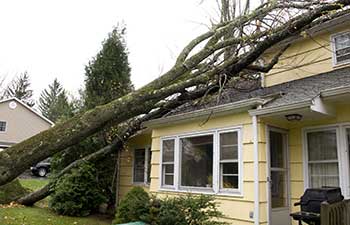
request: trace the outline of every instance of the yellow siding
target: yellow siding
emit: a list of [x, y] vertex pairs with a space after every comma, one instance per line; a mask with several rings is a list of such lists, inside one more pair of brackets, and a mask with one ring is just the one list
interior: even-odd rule
[[[119, 201], [125, 195], [131, 188], [135, 186], [133, 183], [132, 179], [133, 169], [132, 167], [133, 163], [133, 153], [135, 149], [149, 147], [151, 146], [151, 134], [141, 134], [143, 135], [138, 135], [130, 139], [127, 143], [125, 149], [122, 151], [121, 156], [120, 163], [119, 186], [118, 197]], [[149, 190], [149, 186], [144, 185], [144, 189], [148, 192]]]
[[[120, 177], [120, 190], [119, 197], [121, 197], [133, 187], [132, 180], [132, 173], [133, 149], [147, 146], [151, 146], [152, 154], [151, 165], [151, 183], [149, 187], [145, 187], [146, 190], [160, 197], [170, 196], [176, 196], [184, 193], [179, 193], [159, 190], [160, 185], [159, 180], [160, 145], [161, 137], [221, 128], [242, 126], [243, 144], [242, 154], [243, 166], [243, 185], [242, 196], [222, 196], [216, 195], [215, 197], [219, 205], [219, 210], [224, 213], [224, 220], [232, 224], [253, 224], [253, 219], [249, 219], [249, 213], [254, 211], [254, 164], [253, 133], [251, 119], [248, 113], [236, 114], [211, 118], [207, 123], [202, 124], [203, 121], [193, 121], [154, 129], [151, 134], [137, 136], [129, 141], [126, 149], [122, 154]], [[288, 130], [289, 144], [291, 211], [296, 211], [300, 208], [292, 206], [298, 200], [304, 191], [303, 156], [303, 151], [302, 146], [303, 138], [303, 128], [313, 126], [334, 124], [346, 122], [350, 122], [350, 104], [336, 105], [337, 116], [321, 120], [296, 122], [292, 123], [286, 122], [279, 124], [270, 119], [265, 118], [259, 121], [258, 127], [259, 131], [258, 142], [259, 140], [259, 182], [260, 204], [260, 224], [267, 224], [268, 219], [267, 190], [267, 183], [266, 179], [267, 175], [266, 133], [266, 126], [270, 125], [283, 128]]]
[[[240, 114], [236, 114], [212, 118], [204, 124], [202, 120], [180, 124], [157, 128], [154, 129], [152, 133], [152, 150], [153, 154], [152, 159], [152, 177], [150, 189], [151, 192], [160, 196], [175, 196], [182, 193], [159, 191], [159, 172], [160, 144], [161, 137], [169, 136], [193, 132], [203, 131], [221, 128], [241, 126], [242, 130], [243, 147], [242, 151], [243, 167], [243, 196], [215, 196], [219, 204], [219, 210], [224, 213], [224, 219], [232, 224], [253, 224], [253, 219], [249, 218], [249, 213], [254, 211], [254, 168], [253, 139], [252, 120], [248, 113], [242, 113]], [[264, 180], [266, 180], [266, 153], [264, 149], [259, 155], [260, 167], [260, 192], [262, 193], [260, 196], [260, 201], [262, 205], [267, 205], [266, 192], [266, 184]], [[265, 136], [264, 127], [261, 123], [259, 127], [260, 132], [259, 141], [261, 148], [265, 148]], [[261, 224], [266, 224], [267, 219], [265, 206], [261, 206], [263, 212], [260, 217]]]
[[[273, 69], [265, 75], [265, 86], [271, 86], [282, 83], [322, 73], [328, 72], [334, 69], [332, 59], [332, 48], [330, 44], [331, 39], [331, 35], [348, 30], [348, 27], [341, 27], [331, 31], [326, 31], [321, 34], [316, 35], [311, 38], [306, 38], [303, 40], [298, 41], [292, 44], [285, 52], [280, 59], [279, 63], [275, 65]], [[268, 55], [267, 58], [271, 58], [271, 55]]]

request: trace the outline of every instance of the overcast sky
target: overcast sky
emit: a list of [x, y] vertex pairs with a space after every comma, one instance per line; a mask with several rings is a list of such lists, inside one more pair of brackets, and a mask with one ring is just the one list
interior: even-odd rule
[[15, 76], [27, 70], [30, 76], [36, 99], [42, 90], [57, 77], [68, 91], [74, 94], [83, 85], [84, 75], [84, 67], [88, 62], [98, 51], [101, 47], [101, 43], [112, 29], [119, 22], [124, 21], [127, 28], [127, 34], [126, 38], [129, 51], [129, 59], [132, 69], [132, 80], [136, 87], [144, 85], [166, 71], [172, 64], [177, 54], [186, 43], [207, 29], [203, 24], [209, 24], [210, 18], [214, 18], [217, 10], [215, 0], [206, 0], [201, 5], [201, 0], [152, 0], [148, 1], [132, 0], [13, 0], [0, 2], [0, 76], [6, 76], [7, 80], [11, 80]]

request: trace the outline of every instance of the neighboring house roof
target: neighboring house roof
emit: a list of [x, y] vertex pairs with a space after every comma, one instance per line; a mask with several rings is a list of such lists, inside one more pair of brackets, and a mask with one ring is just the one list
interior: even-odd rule
[[[196, 115], [205, 115], [203, 112], [213, 113], [219, 109], [225, 109], [232, 110], [244, 106], [246, 111], [249, 103], [252, 110], [255, 107], [260, 106], [258, 110], [264, 109], [280, 108], [284, 106], [306, 102], [307, 102], [320, 95], [321, 92], [335, 89], [343, 87], [349, 87], [348, 92], [350, 89], [350, 67], [344, 67], [346, 68], [339, 69], [313, 76], [288, 82], [265, 88], [261, 88], [248, 92], [243, 92], [233, 88], [227, 88], [222, 93], [218, 102], [218, 96], [211, 96], [210, 99], [201, 104], [200, 101], [189, 102], [177, 108], [164, 117], [149, 122], [148, 125], [158, 124], [171, 120], [190, 118], [190, 114], [194, 117]], [[247, 103], [244, 105], [241, 103]], [[227, 106], [233, 106], [230, 108]]]
[[11, 101], [15, 101], [23, 106], [40, 118], [51, 125], [52, 126], [54, 126], [54, 123], [50, 120], [39, 113], [19, 99], [15, 97], [10, 97], [12, 98], [5, 99], [0, 101], [0, 104], [3, 103]]

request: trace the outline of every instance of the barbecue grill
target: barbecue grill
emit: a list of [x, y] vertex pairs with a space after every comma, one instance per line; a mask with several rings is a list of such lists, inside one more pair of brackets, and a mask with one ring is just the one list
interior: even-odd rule
[[308, 224], [313, 225], [320, 225], [321, 202], [327, 202], [331, 204], [342, 201], [344, 198], [341, 193], [341, 189], [337, 187], [323, 187], [321, 188], [310, 188], [306, 190], [301, 198], [300, 202], [295, 203], [294, 206], [300, 205], [302, 211], [290, 214], [293, 219], [299, 221], [299, 225], [301, 225], [302, 221]]

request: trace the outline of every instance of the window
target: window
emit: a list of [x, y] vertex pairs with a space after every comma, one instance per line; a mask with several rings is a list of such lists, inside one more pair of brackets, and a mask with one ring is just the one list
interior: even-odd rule
[[180, 139], [181, 147], [181, 186], [192, 187], [199, 187], [210, 188], [212, 187], [213, 165], [213, 135], [205, 135], [196, 137], [182, 138]]
[[334, 55], [333, 54], [334, 60], [334, 64], [336, 65], [350, 62], [350, 32], [346, 32], [348, 33], [344, 33], [334, 36], [332, 39]]
[[0, 121], [0, 132], [5, 132], [6, 130], [6, 126], [8, 124], [4, 121]]
[[173, 140], [164, 140], [163, 142], [162, 149], [163, 153], [162, 158], [162, 172], [163, 176], [162, 183], [163, 186], [170, 186], [174, 185], [174, 156], [175, 144], [175, 140], [171, 139]]
[[238, 189], [239, 184], [239, 180], [238, 145], [238, 136], [237, 132], [229, 132], [225, 133], [221, 133], [220, 136], [220, 189]]
[[133, 182], [136, 183], [150, 183], [150, 179], [151, 161], [151, 151], [148, 149], [136, 149], [134, 152], [134, 156], [133, 175]]
[[240, 134], [240, 130], [236, 129], [234, 130], [219, 130], [211, 132], [183, 136], [179, 136], [162, 140], [162, 151], [161, 187], [167, 189], [185, 191], [191, 190], [214, 193], [226, 192], [235, 193], [240, 193], [241, 186], [241, 172], [240, 151], [241, 147]]
[[338, 153], [337, 140], [337, 134], [336, 129], [331, 129], [333, 130], [329, 130], [310, 132], [307, 133], [307, 149], [308, 165], [309, 187], [316, 188], [324, 186], [340, 186], [339, 177]]

